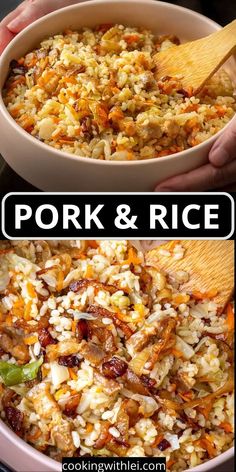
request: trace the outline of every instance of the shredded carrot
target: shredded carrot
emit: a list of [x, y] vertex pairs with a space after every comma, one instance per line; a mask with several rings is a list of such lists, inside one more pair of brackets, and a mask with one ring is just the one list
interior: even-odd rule
[[179, 396], [185, 401], [188, 401], [193, 399], [194, 395], [192, 391], [191, 390], [186, 392], [180, 393], [179, 392]]
[[43, 378], [47, 377], [49, 370], [47, 367], [45, 367], [44, 363], [41, 367], [42, 378], [45, 379]]
[[11, 326], [12, 324], [12, 316], [9, 314], [8, 314], [5, 321], [6, 325]]
[[173, 251], [173, 250], [176, 246], [176, 245], [180, 244], [180, 240], [174, 240], [169, 243], [167, 243], [167, 248], [169, 251]]
[[195, 111], [197, 111], [199, 107], [199, 104], [191, 104], [187, 106], [183, 111], [183, 113], [187, 113]]
[[172, 298], [173, 303], [177, 305], [184, 304], [182, 303], [186, 303], [190, 300], [190, 296], [186, 294], [179, 294], [175, 295], [175, 293]]
[[226, 113], [226, 111], [224, 107], [219, 105], [215, 105], [216, 111], [217, 109], [217, 114], [219, 117], [223, 117]]
[[38, 427], [36, 431], [34, 434], [30, 435], [30, 433], [27, 437], [27, 440], [32, 442], [33, 441], [37, 440], [40, 436], [41, 435], [41, 431]]
[[94, 240], [88, 240], [87, 243], [88, 247], [95, 249], [97, 249], [99, 247], [98, 243]]
[[178, 386], [174, 383], [170, 384], [170, 385], [172, 393], [173, 392], [175, 392], [177, 387]]
[[24, 314], [24, 318], [27, 322], [28, 321], [31, 319], [31, 312], [32, 302], [33, 301], [29, 300], [26, 305], [25, 307]]
[[230, 423], [228, 422], [221, 422], [219, 426], [221, 428], [227, 433], [232, 433], [233, 431], [232, 432], [232, 427]]
[[143, 304], [141, 303], [137, 304], [134, 305], [134, 310], [138, 312], [140, 316], [140, 318], [143, 318], [145, 315], [145, 308]]
[[6, 248], [8, 249], [1, 249], [0, 252], [0, 256], [3, 255], [7, 254], [8, 253], [13, 252], [15, 251], [11, 248]]
[[175, 462], [175, 461], [170, 459], [166, 464], [166, 466], [169, 470]]
[[35, 298], [37, 296], [36, 292], [32, 283], [28, 282], [27, 285], [27, 289], [29, 294], [31, 298]]
[[93, 431], [93, 424], [89, 423], [87, 423], [86, 428], [86, 432], [89, 433]]
[[70, 378], [73, 380], [77, 380], [77, 375], [74, 371], [73, 368], [68, 367]]
[[17, 298], [19, 299], [15, 301], [12, 308], [12, 315], [18, 317], [23, 317], [24, 315], [24, 302], [22, 298]]
[[174, 348], [171, 349], [171, 354], [172, 354], [177, 358], [179, 358], [184, 357], [183, 353], [181, 351]]
[[152, 446], [153, 447], [157, 447], [159, 443], [163, 440], [164, 436], [163, 434], [159, 434], [156, 438]]
[[215, 297], [218, 293], [218, 291], [217, 289], [213, 289], [206, 292], [196, 291], [192, 292], [192, 297], [197, 300], [202, 300], [206, 298], [210, 299]]
[[71, 329], [74, 334], [76, 331], [77, 322], [74, 320], [72, 320], [72, 328]]
[[86, 256], [83, 251], [80, 250], [82, 249], [74, 248], [73, 248], [70, 253], [72, 259], [86, 259]]
[[209, 434], [206, 434], [204, 438], [199, 439], [196, 443], [201, 447], [206, 450], [210, 458], [211, 457], [215, 457], [217, 453], [216, 448], [215, 450], [214, 444]]
[[55, 140], [57, 140], [60, 136], [61, 138], [62, 130], [60, 128], [59, 129], [55, 131], [52, 135], [52, 139]]
[[227, 316], [226, 321], [228, 327], [228, 331], [234, 331], [234, 312], [233, 308], [232, 303], [228, 303], [226, 311]]
[[25, 76], [21, 76], [19, 77], [12, 82], [10, 82], [9, 86], [9, 90], [12, 90], [19, 85], [23, 83], [25, 83]]
[[57, 277], [57, 284], [56, 289], [59, 293], [61, 291], [63, 287], [64, 275], [63, 271], [61, 270], [59, 270]]
[[130, 136], [134, 136], [136, 132], [136, 128], [134, 123], [132, 122], [125, 122], [121, 123], [122, 132], [124, 130], [127, 135]]
[[212, 402], [205, 403], [204, 406], [198, 406], [197, 409], [199, 409], [200, 413], [204, 416], [206, 420], [208, 419], [211, 411], [212, 410], [213, 402], [211, 401]]
[[135, 34], [131, 34], [127, 35], [124, 35], [123, 38], [126, 42], [127, 44], [131, 44], [140, 40], [142, 38], [139, 35]]
[[85, 272], [84, 277], [85, 278], [90, 279], [94, 276], [94, 272], [92, 267], [89, 263], [88, 265]]
[[142, 262], [140, 258], [138, 258], [136, 253], [134, 249], [135, 248], [130, 248], [128, 252], [128, 259], [123, 261], [122, 264], [123, 265], [129, 265], [133, 264], [134, 265], [138, 265]]
[[35, 344], [38, 340], [37, 336], [35, 335], [31, 335], [33, 336], [29, 336], [24, 339], [24, 343], [27, 345], [31, 345]]
[[109, 119], [110, 119], [115, 122], [119, 122], [120, 119], [121, 121], [124, 117], [124, 115], [120, 107], [114, 107], [114, 109], [109, 113], [108, 118]]

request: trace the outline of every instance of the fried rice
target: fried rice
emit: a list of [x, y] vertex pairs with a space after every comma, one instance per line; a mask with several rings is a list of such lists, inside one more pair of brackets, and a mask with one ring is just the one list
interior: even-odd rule
[[39, 140], [59, 150], [94, 159], [117, 161], [142, 160], [165, 156], [188, 149], [208, 139], [225, 126], [233, 116], [236, 110], [236, 104], [232, 82], [225, 71], [217, 72], [198, 95], [194, 97], [192, 89], [183, 90], [180, 77], [163, 77], [160, 81], [156, 81], [154, 54], [179, 43], [179, 39], [173, 35], [155, 36], [148, 30], [120, 25], [101, 25], [93, 29], [85, 28], [81, 31], [68, 31], [45, 40], [34, 51], [11, 63], [10, 74], [5, 85], [4, 100], [10, 114], [22, 128]]
[[[213, 298], [214, 290], [208, 293], [184, 293], [180, 285], [188, 280], [189, 274], [179, 270], [170, 281], [165, 274], [146, 264], [142, 253], [137, 252], [127, 241], [77, 241], [40, 241], [2, 242], [0, 249], [0, 417], [19, 436], [40, 451], [59, 461], [64, 457], [93, 456], [166, 457], [168, 471], [184, 471], [220, 454], [232, 446], [233, 434], [233, 304], [229, 303], [224, 312], [220, 312]], [[184, 258], [184, 249], [181, 243], [172, 242], [167, 248], [160, 246], [161, 257]]]

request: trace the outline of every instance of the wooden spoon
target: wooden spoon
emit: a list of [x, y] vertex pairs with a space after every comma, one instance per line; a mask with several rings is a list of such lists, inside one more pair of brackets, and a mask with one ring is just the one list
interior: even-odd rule
[[236, 50], [236, 19], [222, 29], [206, 37], [190, 42], [185, 43], [178, 46], [174, 46], [164, 51], [155, 54], [154, 59], [157, 67], [156, 76], [158, 80], [166, 76], [173, 77], [180, 76], [183, 88], [187, 90], [191, 90], [193, 94], [198, 93], [207, 81]]
[[[171, 257], [167, 257], [160, 254], [160, 248], [153, 249], [146, 254], [146, 263], [157, 267], [172, 277], [178, 271], [186, 271], [189, 275], [189, 280], [181, 286], [181, 290], [188, 292], [186, 293], [199, 292], [206, 293], [216, 289], [217, 293], [213, 298], [222, 310], [233, 295], [234, 285], [234, 240], [228, 240], [221, 241], [213, 240], [209, 240], [185, 241], [180, 241], [185, 250], [184, 258], [176, 260]], [[168, 243], [161, 247], [168, 250], [171, 243]]]

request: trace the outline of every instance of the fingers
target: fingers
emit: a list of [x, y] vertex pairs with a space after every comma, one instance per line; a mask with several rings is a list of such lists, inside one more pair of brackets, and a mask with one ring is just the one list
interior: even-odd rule
[[18, 15], [11, 20], [7, 25], [8, 28], [12, 33], [17, 34], [23, 29], [37, 19], [46, 14], [54, 8], [50, 9], [51, 5], [55, 4], [55, 0], [52, 0], [47, 2], [44, 0], [26, 0], [24, 3], [24, 8], [22, 8]]
[[21, 3], [16, 9], [11, 12], [1, 21], [0, 26], [7, 26], [7, 24], [13, 20], [13, 19], [17, 17], [24, 7], [25, 3], [25, 1]]
[[10, 41], [14, 38], [14, 36], [34, 21], [48, 13], [63, 7], [74, 4], [83, 2], [85, 0], [25, 0], [13, 11], [4, 18], [0, 24], [0, 54], [1, 54]]
[[14, 34], [9, 31], [6, 26], [1, 26], [0, 24], [0, 55], [1, 55], [3, 51], [11, 40], [14, 38]]
[[234, 118], [229, 126], [225, 130], [221, 136], [220, 136], [214, 144], [209, 154], [209, 161], [215, 166], [220, 167], [231, 161], [236, 158], [236, 118]]
[[10, 21], [14, 20], [17, 17], [24, 7], [24, 2], [18, 6], [15, 10], [10, 13], [1, 21], [0, 26], [0, 55], [8, 44], [13, 38], [14, 34], [8, 30], [7, 25]]
[[7, 25], [8, 29], [13, 33], [16, 34], [26, 27], [34, 21], [51, 12], [60, 8], [80, 2], [79, 0], [25, 0], [24, 7], [17, 16], [10, 21]]
[[236, 182], [236, 159], [222, 167], [213, 167], [210, 163], [188, 173], [176, 176], [163, 182], [156, 187], [154, 191], [162, 192], [166, 191], [171, 192], [178, 191], [176, 192], [185, 191], [207, 191], [211, 189], [215, 189], [227, 186]]

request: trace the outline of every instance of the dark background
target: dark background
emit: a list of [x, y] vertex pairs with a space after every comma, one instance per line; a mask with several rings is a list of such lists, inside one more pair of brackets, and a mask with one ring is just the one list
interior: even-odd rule
[[[199, 12], [211, 18], [220, 24], [223, 25], [233, 20], [236, 16], [236, 0], [177, 0], [175, 1], [169, 0], [170, 3], [175, 3]], [[0, 154], [0, 192], [6, 193], [10, 191], [31, 191], [35, 189], [33, 187], [22, 179], [5, 163]], [[0, 0], [0, 20], [9, 12], [22, 2], [20, 0]]]

